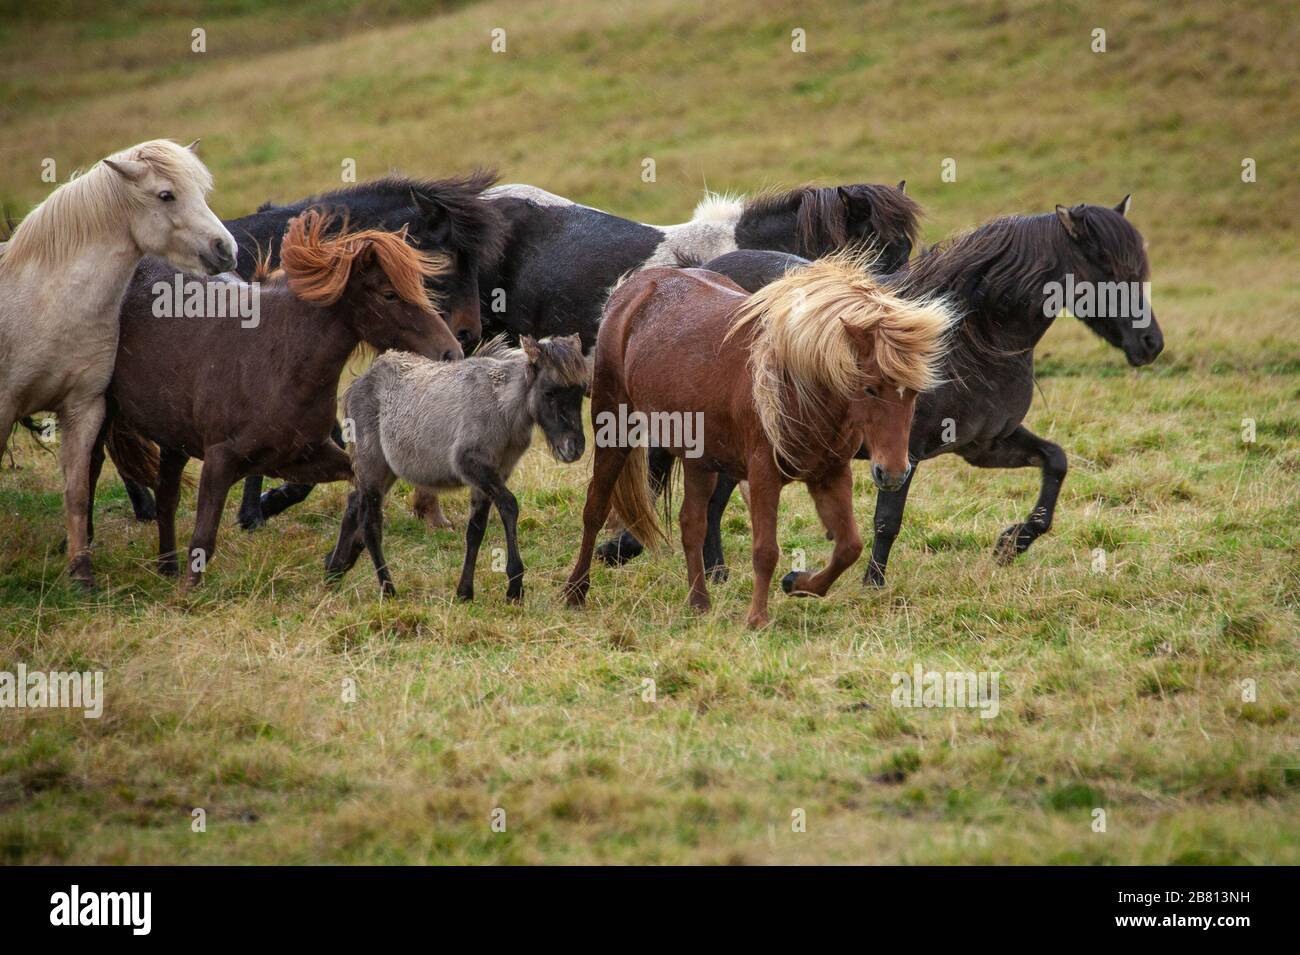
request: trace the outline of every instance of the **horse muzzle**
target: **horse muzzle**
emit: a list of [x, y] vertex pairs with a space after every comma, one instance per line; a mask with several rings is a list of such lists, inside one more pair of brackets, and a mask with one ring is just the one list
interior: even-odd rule
[[912, 472], [912, 466], [910, 462], [902, 472], [890, 472], [878, 463], [872, 463], [871, 474], [874, 483], [880, 490], [890, 492], [899, 490], [905, 485]]

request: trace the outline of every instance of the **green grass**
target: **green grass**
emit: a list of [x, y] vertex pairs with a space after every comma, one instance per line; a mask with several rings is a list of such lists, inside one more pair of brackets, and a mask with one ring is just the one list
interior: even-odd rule
[[[733, 575], [702, 618], [688, 612], [679, 552], [594, 574], [591, 607], [571, 612], [557, 598], [577, 541], [587, 462], [566, 468], [534, 450], [516, 475], [528, 593], [516, 609], [488, 564], [503, 534], [490, 528], [473, 606], [450, 600], [461, 558], [457, 534], [425, 531], [393, 494], [385, 534], [400, 599], [383, 603], [363, 562], [336, 592], [320, 580], [345, 491], [331, 486], [257, 535], [233, 529], [234, 500], [208, 581], [190, 596], [151, 574], [152, 530], [134, 524], [117, 476], [103, 478], [95, 557], [102, 590], [86, 599], [61, 574], [58, 465], [21, 433], [0, 476], [0, 669], [104, 669], [108, 702], [98, 722], [61, 711], [6, 710], [0, 720], [0, 860], [11, 862], [805, 862], [1294, 863], [1300, 861], [1297, 630], [1300, 619], [1300, 375], [1295, 332], [1300, 300], [1292, 210], [1299, 207], [1295, 20], [1281, 3], [1223, 13], [1218, 4], [1076, 6], [1016, 1], [982, 9], [939, 3], [720, 4], [449, 4], [435, 17], [408, 3], [213, 4], [150, 3], [145, 18], [68, 5], [59, 18], [7, 18], [0, 39], [5, 204], [21, 210], [45, 195], [39, 161], [53, 156], [62, 173], [141, 138], [201, 136], [223, 215], [337, 185], [341, 159], [356, 158], [361, 177], [396, 169], [432, 176], [491, 162], [503, 173], [645, 221], [682, 221], [704, 187], [745, 191], [776, 183], [908, 180], [933, 239], [999, 214], [1135, 195], [1132, 218], [1148, 239], [1166, 354], [1139, 373], [1076, 322], [1058, 322], [1038, 350], [1040, 388], [1027, 425], [1067, 449], [1071, 462], [1054, 529], [1010, 568], [991, 559], [997, 532], [1029, 511], [1038, 485], [1034, 471], [980, 471], [948, 458], [921, 467], [884, 590], [863, 590], [856, 568], [820, 603], [773, 598], [773, 625], [746, 632], [748, 523], [738, 502], [723, 525]], [[891, 706], [891, 673], [925, 669], [1000, 672], [1001, 714]], [[807, 494], [792, 486], [782, 501], [783, 560], [800, 547], [814, 566], [829, 553]], [[856, 487], [862, 526], [869, 528], [873, 494], [864, 473]], [[209, 54], [187, 53], [193, 26], [207, 26]], [[1090, 31], [1107, 28], [1109, 53], [1089, 54]], [[1259, 182], [1239, 181], [1242, 156], [1258, 160]], [[488, 51], [493, 27], [507, 29], [508, 54]], [[808, 54], [790, 53], [792, 28], [807, 30]], [[939, 181], [943, 158], [958, 160], [958, 182]], [[450, 495], [447, 510], [464, 525], [465, 495]], [[640, 181], [642, 158], [656, 159], [657, 183]], [[194, 807], [206, 809], [207, 833], [190, 831]], [[1240, 442], [1244, 417], [1256, 419], [1257, 442]], [[1107, 550], [1106, 573], [1092, 572], [1094, 548]], [[187, 491], [181, 531], [194, 519]]]

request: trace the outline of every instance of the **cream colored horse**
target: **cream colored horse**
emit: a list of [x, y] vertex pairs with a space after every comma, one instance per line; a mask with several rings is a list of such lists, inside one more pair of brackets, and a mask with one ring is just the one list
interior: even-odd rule
[[90, 455], [105, 416], [104, 393], [112, 373], [118, 337], [120, 304], [139, 260], [147, 254], [164, 258], [181, 270], [214, 274], [234, 268], [237, 248], [232, 236], [206, 204], [213, 179], [192, 148], [157, 139], [114, 154], [55, 190], [21, 222], [9, 242], [0, 246], [0, 452], [18, 418], [44, 409], [58, 412], [69, 566], [72, 577], [87, 588], [94, 586], [86, 528]]

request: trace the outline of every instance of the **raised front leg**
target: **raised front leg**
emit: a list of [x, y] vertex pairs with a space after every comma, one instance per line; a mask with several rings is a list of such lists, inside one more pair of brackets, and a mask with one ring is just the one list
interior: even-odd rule
[[834, 541], [831, 559], [823, 569], [815, 574], [805, 571], [793, 571], [783, 578], [782, 587], [786, 594], [824, 596], [838, 577], [859, 558], [862, 550], [862, 543], [854, 521], [852, 493], [852, 471], [849, 463], [845, 462], [842, 468], [819, 483], [807, 485], [820, 518]]
[[94, 581], [89, 544], [89, 520], [91, 459], [106, 413], [105, 401], [101, 395], [59, 410], [59, 421], [61, 429], [61, 462], [64, 480], [64, 501], [70, 577], [85, 589], [93, 589]]
[[156, 520], [157, 512], [154, 498], [149, 489], [143, 485], [123, 477], [123, 483], [132, 506], [135, 520], [146, 523]]
[[886, 569], [893, 544], [900, 530], [908, 494], [917, 466], [915, 464], [901, 488], [895, 491], [877, 490], [876, 502], [873, 523], [873, 540], [871, 558], [863, 579], [863, 584], [879, 587], [885, 585]]
[[716, 583], [726, 582], [730, 573], [725, 563], [720, 526], [723, 515], [731, 497], [738, 483], [725, 475], [718, 475], [717, 482], [708, 504], [706, 536], [703, 547], [704, 563], [709, 579]]
[[[644, 545], [626, 530], [622, 530], [617, 536], [600, 545], [596, 552], [596, 556], [609, 566], [619, 566], [640, 555], [644, 550]], [[649, 448], [647, 466], [649, 483], [656, 500], [663, 491], [671, 472], [673, 457], [669, 451], [661, 448]]]
[[1058, 496], [1068, 469], [1068, 459], [1060, 447], [1019, 426], [1005, 438], [976, 452], [965, 452], [961, 455], [974, 466], [985, 468], [1012, 468], [1037, 466], [1041, 468], [1042, 482], [1037, 502], [1025, 521], [1006, 527], [999, 537], [993, 553], [1000, 563], [1009, 563], [1051, 528]]
[[698, 467], [689, 462], [684, 465], [684, 492], [680, 515], [681, 536], [686, 562], [689, 586], [689, 605], [699, 611], [706, 611], [711, 607], [705, 580], [705, 567], [703, 549], [707, 526], [709, 501], [717, 479], [717, 474]]
[[767, 606], [771, 580], [780, 552], [777, 540], [777, 527], [779, 500], [782, 484], [770, 450], [755, 452], [749, 463], [750, 504], [754, 577], [753, 593], [747, 623], [750, 628], [757, 629], [767, 625], [769, 619]]

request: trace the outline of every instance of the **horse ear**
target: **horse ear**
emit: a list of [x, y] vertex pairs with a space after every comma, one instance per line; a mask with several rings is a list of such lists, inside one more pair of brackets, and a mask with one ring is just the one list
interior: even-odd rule
[[897, 187], [898, 191], [905, 194], [906, 190], [906, 180], [904, 179], [899, 182]]
[[844, 186], [837, 186], [837, 195], [847, 208], [849, 207], [853, 199], [852, 195]]
[[872, 332], [853, 325], [841, 319], [841, 322], [845, 332], [855, 347], [862, 353], [868, 353], [874, 346], [874, 340]]
[[448, 219], [446, 207], [417, 190], [412, 190], [411, 195], [417, 208], [430, 226], [437, 226], [444, 225]]
[[104, 159], [103, 163], [130, 182], [137, 182], [144, 176], [148, 169], [148, 164], [138, 160], [116, 160]]
[[537, 364], [541, 356], [541, 352], [537, 342], [533, 337], [525, 335], [521, 337], [520, 341], [521, 347], [529, 363], [533, 365]]
[[1126, 216], [1131, 204], [1131, 194], [1127, 194], [1115, 208], [1113, 209], [1122, 216]]
[[200, 139], [196, 139], [186, 146], [185, 149], [197, 155], [197, 151], [196, 147], [201, 140]]
[[1079, 222], [1073, 211], [1059, 204], [1056, 207], [1056, 214], [1069, 235], [1073, 238], [1079, 239], [1081, 231]]

